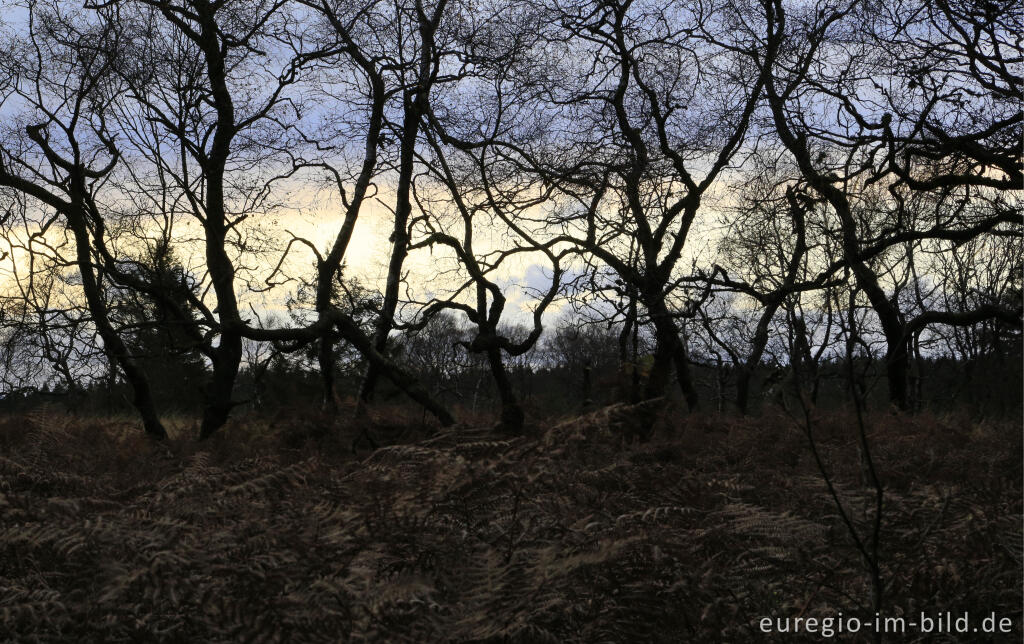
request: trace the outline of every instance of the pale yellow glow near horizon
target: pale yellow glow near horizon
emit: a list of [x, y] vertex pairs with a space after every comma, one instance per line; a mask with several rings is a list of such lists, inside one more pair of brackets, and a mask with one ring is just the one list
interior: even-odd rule
[[[367, 200], [362, 209], [346, 254], [346, 276], [358, 278], [364, 286], [381, 292], [385, 289], [388, 265], [392, 249], [390, 238], [393, 228], [393, 216], [387, 204], [393, 203], [394, 193], [382, 193], [378, 199]], [[411, 251], [402, 267], [407, 280], [400, 295], [403, 299], [407, 293], [420, 302], [434, 296], [442, 297], [467, 276], [449, 247], [438, 245], [432, 248], [422, 248]], [[297, 235], [303, 235], [324, 252], [333, 242], [342, 222], [341, 204], [308, 189], [297, 193], [293, 203], [300, 204], [295, 213], [279, 220], [279, 226]], [[505, 311], [509, 322], [525, 322], [538, 301], [522, 289], [541, 266], [550, 271], [545, 259], [538, 253], [521, 253], [503, 261], [498, 269], [489, 274], [489, 278], [501, 286], [507, 299]], [[482, 227], [474, 231], [474, 251], [479, 255], [505, 247], [508, 242], [502, 239], [504, 227], [488, 228]], [[460, 221], [441, 230], [461, 240], [464, 232]], [[547, 317], [552, 319], [561, 313], [564, 304], [557, 302], [548, 308]], [[475, 291], [469, 288], [458, 300], [468, 304], [475, 304]], [[307, 249], [304, 254], [296, 254], [306, 262], [313, 261]]]
[[[272, 212], [255, 214], [238, 227], [242, 239], [253, 242], [252, 248], [264, 248], [260, 254], [244, 253], [237, 260], [236, 290], [243, 313], [253, 307], [261, 319], [272, 313], [287, 325], [286, 300], [297, 288], [297, 281], [288, 282], [264, 293], [247, 291], [246, 284], [263, 287], [292, 236], [302, 237], [314, 245], [323, 256], [328, 253], [344, 221], [344, 209], [336, 192], [305, 182], [295, 182], [280, 196], [281, 207]], [[380, 293], [384, 291], [391, 249], [393, 189], [381, 188], [377, 196], [364, 201], [345, 256], [345, 277], [358, 279], [363, 287]], [[420, 302], [446, 295], [457, 281], [454, 276], [467, 277], [449, 248], [440, 246], [411, 251], [402, 269], [406, 279], [400, 295]], [[522, 253], [504, 262], [490, 277], [501, 286], [507, 299], [506, 309], [508, 322], [523, 322], [531, 312], [537, 300], [522, 289], [525, 285], [543, 286], [550, 267], [541, 255]], [[731, 204], [735, 196], [726, 191], [708, 202], [693, 227], [678, 268], [684, 271], [694, 262], [706, 264], [717, 254], [717, 238], [724, 232], [717, 215], [723, 205]], [[173, 230], [179, 261], [199, 280], [211, 310], [218, 305], [208, 287], [200, 222], [184, 215]], [[312, 251], [304, 244], [293, 244], [281, 271], [285, 276], [312, 279], [315, 262]], [[479, 255], [508, 245], [503, 225], [475, 230], [475, 250]], [[12, 269], [25, 276], [26, 253], [14, 253], [0, 264], [0, 286], [11, 294]], [[463, 232], [458, 218], [443, 231], [461, 239]], [[548, 310], [548, 321], [565, 311], [565, 303], [557, 302]], [[474, 291], [469, 288], [459, 299], [466, 304], [475, 304]], [[582, 268], [582, 260], [576, 258], [564, 269]], [[62, 225], [53, 227], [50, 234], [65, 235]], [[30, 231], [19, 231], [25, 237]]]
[[[243, 311], [252, 305], [261, 316], [266, 313], [282, 315], [286, 312], [286, 300], [295, 290], [296, 282], [289, 282], [265, 293], [246, 292], [246, 281], [263, 286], [292, 236], [306, 238], [323, 255], [327, 254], [343, 223], [344, 211], [339, 200], [324, 197], [323, 191], [301, 187], [289, 193], [287, 207], [275, 213], [255, 215], [238, 227], [242, 238], [267, 240], [274, 248], [257, 256], [245, 254], [237, 259], [236, 288]], [[367, 289], [384, 292], [391, 249], [393, 217], [386, 203], [391, 195], [383, 194], [379, 199], [368, 199], [363, 205], [345, 255], [345, 276], [357, 279]], [[406, 282], [401, 293], [422, 301], [432, 296], [444, 296], [456, 281], [451, 274], [459, 268], [451, 249], [439, 246], [415, 250], [408, 255], [403, 267]], [[210, 291], [200, 223], [187, 215], [175, 224], [172, 240], [182, 266], [197, 278], [211, 310], [217, 305]], [[515, 286], [523, 284], [538, 258], [523, 254], [503, 263], [491, 277], [500, 284], [509, 286], [507, 311], [512, 315], [531, 311], [534, 301]], [[28, 280], [29, 255], [26, 251], [12, 249], [9, 239], [0, 239], [0, 295], [17, 298]], [[313, 253], [304, 244], [293, 244], [281, 271], [289, 277], [312, 277], [315, 263]], [[67, 230], [59, 221], [44, 235], [48, 244], [67, 240]], [[497, 245], [486, 231], [477, 231], [476, 250], [483, 253]], [[10, 233], [15, 244], [25, 244], [36, 230], [14, 228]], [[68, 260], [74, 258], [74, 248], [66, 245], [62, 251]], [[461, 227], [445, 231], [461, 239]], [[75, 281], [73, 264], [63, 270]], [[463, 301], [472, 302], [472, 291], [468, 291]], [[152, 237], [157, 239], [159, 232], [154, 229]]]
[[[293, 236], [306, 239], [324, 255], [328, 253], [343, 223], [344, 209], [339, 199], [314, 188], [300, 187], [290, 192], [288, 211], [248, 222], [248, 230], [255, 226], [265, 237], [269, 232], [280, 252]], [[393, 216], [389, 206], [394, 200], [394, 194], [382, 191], [378, 198], [368, 199], [363, 204], [344, 258], [346, 278], [356, 278], [364, 288], [384, 292], [392, 247]], [[444, 296], [458, 281], [454, 274], [465, 277], [453, 252], [448, 247], [439, 245], [432, 248], [422, 248], [411, 251], [403, 265], [403, 275], [407, 278], [400, 294], [403, 300], [409, 293], [414, 300], [424, 301], [433, 296]], [[532, 311], [535, 301], [520, 289], [540, 259], [525, 252], [505, 262], [489, 276], [500, 285], [508, 285], [506, 310], [511, 318], [521, 318]], [[283, 270], [291, 275], [310, 275], [315, 261], [311, 250], [303, 244], [293, 244]], [[500, 247], [500, 231], [477, 230], [475, 234], [475, 252], [484, 253]], [[279, 290], [275, 297], [260, 297], [259, 308], [271, 312], [284, 312], [284, 290]], [[276, 254], [260, 268], [264, 279], [281, 256]], [[462, 229], [460, 224], [444, 231], [462, 240]], [[473, 290], [468, 290], [459, 300], [473, 304]], [[562, 307], [556, 305], [551, 308], [552, 314]]]
[[[246, 282], [262, 287], [281, 257], [281, 253], [292, 236], [301, 237], [313, 244], [323, 256], [327, 254], [343, 223], [344, 209], [336, 195], [307, 184], [296, 184], [286, 193], [286, 206], [275, 212], [254, 215], [239, 227], [240, 237], [268, 241], [274, 248], [257, 256], [244, 254], [237, 260], [236, 290], [243, 313], [252, 306], [263, 320], [267, 314], [277, 315], [279, 323], [286, 323], [286, 300], [296, 289], [294, 280], [264, 293], [249, 292], [245, 287]], [[378, 197], [364, 201], [345, 256], [345, 276], [359, 280], [364, 288], [384, 292], [392, 245], [393, 216], [388, 205], [394, 201], [393, 193], [382, 190]], [[400, 296], [423, 302], [433, 296], [444, 297], [458, 281], [453, 275], [466, 278], [452, 251], [444, 246], [413, 250], [405, 260], [402, 273], [407, 277]], [[540, 254], [521, 253], [503, 262], [489, 277], [501, 286], [507, 299], [506, 318], [511, 323], [526, 321], [537, 301], [522, 288], [533, 278], [533, 286], [543, 285], [542, 270], [546, 276], [551, 268]], [[196, 277], [211, 309], [218, 306], [209, 287], [200, 223], [187, 215], [175, 224], [173, 238], [178, 258], [186, 269]], [[28, 262], [27, 252], [15, 252], [0, 263], [0, 289], [7, 295], [16, 297], [18, 292], [15, 276], [24, 284]], [[303, 244], [293, 244], [281, 271], [285, 276], [311, 278], [315, 261], [311, 250]], [[504, 229], [499, 228], [475, 230], [475, 250], [479, 255], [502, 247]], [[566, 304], [557, 301], [549, 308], [546, 319], [553, 319], [564, 311]], [[59, 223], [46, 235], [55, 240], [67, 233]], [[474, 289], [468, 289], [459, 299], [466, 304], [475, 304]], [[461, 221], [444, 231], [460, 239], [462, 235]], [[577, 258], [563, 268], [582, 268], [583, 261]], [[20, 237], [27, 238], [32, 231], [18, 231]], [[67, 247], [64, 254], [73, 257], [73, 249]], [[73, 266], [66, 271], [77, 273]], [[10, 249], [0, 247], [0, 253]]]

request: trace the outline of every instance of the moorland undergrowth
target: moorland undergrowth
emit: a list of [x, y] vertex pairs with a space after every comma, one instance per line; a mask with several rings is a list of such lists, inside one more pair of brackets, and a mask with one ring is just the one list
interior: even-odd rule
[[[235, 642], [435, 641], [590, 642], [772, 641], [757, 628], [761, 617], [869, 615], [868, 578], [795, 422], [781, 412], [756, 419], [665, 414], [649, 442], [626, 444], [596, 416], [580, 421], [547, 423], [518, 438], [467, 426], [438, 432], [375, 430], [380, 449], [350, 454], [355, 429], [338, 425], [310, 432], [311, 419], [296, 418], [271, 425], [257, 419], [240, 419], [214, 440], [200, 445], [185, 437], [150, 443], [132, 423], [42, 412], [0, 420], [0, 641]], [[885, 489], [881, 563], [888, 615], [957, 611], [1011, 617], [1019, 640], [1021, 624], [1021, 434], [1015, 423], [969, 423], [955, 417], [875, 415], [869, 418], [868, 429]], [[814, 430], [842, 500], [859, 527], [869, 524], [873, 492], [864, 485], [850, 416], [834, 412], [815, 418]]]

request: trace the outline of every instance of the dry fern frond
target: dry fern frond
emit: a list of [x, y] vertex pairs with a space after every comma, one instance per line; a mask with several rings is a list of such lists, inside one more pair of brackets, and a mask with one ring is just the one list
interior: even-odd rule
[[[0, 462], [0, 641], [98, 641], [679, 642], [758, 641], [755, 616], [823, 615], [840, 607], [853, 613], [865, 592], [863, 565], [810, 458], [793, 462], [788, 452], [798, 440], [766, 444], [756, 421], [737, 422], [691, 444], [685, 433], [634, 446], [613, 428], [617, 412], [607, 409], [554, 427], [541, 439], [499, 437], [490, 429], [454, 428], [417, 443], [381, 448], [360, 461], [321, 453], [244, 450], [237, 456], [172, 445], [163, 455], [140, 449], [134, 467], [104, 449], [121, 432], [88, 440], [102, 448], [85, 452], [73, 422], [41, 415], [25, 423], [29, 433]], [[959, 451], [920, 455], [896, 440], [891, 454], [880, 445], [879, 463], [898, 459], [899, 479], [886, 489], [882, 563], [891, 605], [907, 610], [977, 610], [1017, 616], [1021, 599], [1020, 465], [1000, 458], [1000, 434], [993, 429], [976, 449], [1007, 470], [994, 482], [988, 465]], [[820, 446], [836, 473], [835, 485], [860, 531], [870, 526], [871, 499], [860, 484], [858, 463], [843, 460], [849, 448], [839, 431]]]

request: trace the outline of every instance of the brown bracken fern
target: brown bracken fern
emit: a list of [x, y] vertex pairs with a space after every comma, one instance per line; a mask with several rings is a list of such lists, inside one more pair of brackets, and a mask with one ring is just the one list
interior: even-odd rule
[[[509, 438], [486, 429], [455, 428], [412, 443], [390, 445], [357, 458], [319, 446], [285, 450], [265, 437], [206, 445], [152, 445], [115, 425], [44, 415], [0, 422], [0, 641], [209, 642], [591, 642], [770, 641], [757, 627], [759, 617], [825, 616], [866, 611], [869, 598], [857, 556], [797, 432], [782, 419], [660, 418], [650, 442], [637, 442], [621, 408], [551, 425], [534, 436]], [[996, 612], [1014, 619], [1019, 636], [1021, 591], [1021, 496], [1018, 433], [1011, 427], [989, 427], [965, 441], [945, 440], [957, 430], [940, 419], [884, 419], [875, 419], [880, 466], [892, 474], [883, 566], [893, 610]], [[836, 489], [855, 522], [870, 521], [871, 491], [863, 488], [856, 458], [850, 459], [849, 418], [821, 418], [821, 450], [835, 472]]]

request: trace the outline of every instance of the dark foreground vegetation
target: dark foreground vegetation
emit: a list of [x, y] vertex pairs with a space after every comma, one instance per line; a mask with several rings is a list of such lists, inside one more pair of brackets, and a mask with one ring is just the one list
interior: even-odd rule
[[[659, 415], [649, 442], [631, 442], [631, 424], [642, 413], [622, 406], [532, 428], [516, 438], [462, 425], [441, 431], [418, 424], [421, 416], [376, 415], [359, 427], [296, 414], [234, 420], [213, 440], [196, 444], [191, 429], [168, 421], [171, 441], [145, 439], [134, 423], [37, 412], [0, 420], [0, 640], [55, 642], [428, 641], [597, 642], [778, 641], [758, 629], [760, 617], [871, 617], [871, 581], [808, 448], [806, 426], [780, 410], [758, 419], [705, 415], [685, 417], [671, 406]], [[1014, 631], [992, 641], [1018, 641], [1021, 635], [1021, 432], [1017, 422], [978, 422], [947, 416], [869, 414], [866, 426], [885, 491], [879, 558], [885, 615], [955, 612], [1013, 618]], [[847, 513], [860, 534], [870, 534], [875, 489], [864, 483], [853, 414], [838, 411], [812, 417], [813, 436]], [[383, 446], [353, 455], [349, 446], [364, 428]], [[955, 636], [908, 633], [895, 641], [964, 641]], [[820, 636], [788, 635], [786, 641], [820, 641]]]

